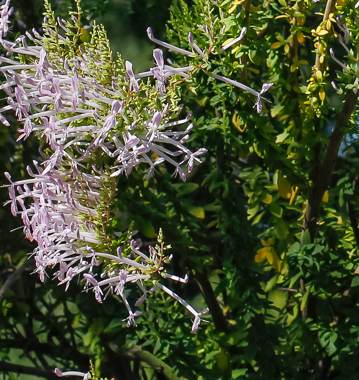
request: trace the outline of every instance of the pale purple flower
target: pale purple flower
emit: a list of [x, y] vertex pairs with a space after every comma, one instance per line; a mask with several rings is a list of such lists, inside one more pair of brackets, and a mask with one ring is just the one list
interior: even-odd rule
[[43, 78], [45, 77], [46, 73], [49, 68], [49, 64], [47, 58], [47, 54], [44, 48], [41, 48], [39, 55], [39, 60], [36, 66], [36, 77]]
[[202, 58], [205, 58], [205, 55], [202, 49], [198, 46], [194, 40], [193, 35], [190, 31], [188, 35], [188, 40], [190, 45], [195, 52]]
[[134, 91], [135, 92], [139, 91], [139, 85], [137, 80], [135, 77], [133, 70], [132, 63], [128, 61], [125, 62], [126, 72], [130, 81], [130, 91]]
[[[142, 163], [149, 165], [150, 167], [149, 175], [152, 175], [155, 167], [163, 162], [171, 164], [174, 168], [174, 174], [178, 174], [182, 180], [185, 180], [187, 175], [183, 168], [188, 162], [188, 168], [187, 173], [190, 173], [194, 163], [200, 163], [199, 156], [204, 154], [206, 150], [202, 149], [194, 153], [189, 150], [181, 141], [186, 137], [192, 128], [188, 128], [184, 131], [173, 132], [170, 127], [188, 124], [190, 115], [185, 119], [174, 121], [165, 121], [168, 117], [169, 109], [166, 105], [161, 111], [157, 111], [153, 114], [152, 118], [145, 123], [147, 133], [144, 135], [139, 135], [135, 136], [130, 133], [123, 133], [123, 142], [117, 139], [114, 140], [116, 149], [111, 155], [116, 158], [116, 162], [112, 176], [116, 176], [124, 173], [128, 176], [134, 167]], [[150, 154], [155, 153], [158, 158], [154, 161]], [[177, 159], [182, 157], [182, 160]]]
[[262, 110], [262, 95], [268, 91], [273, 85], [273, 83], [264, 83], [260, 92], [259, 92], [257, 96], [257, 100], [255, 104], [257, 111], [259, 114]]
[[91, 379], [91, 376], [89, 372], [85, 373], [77, 371], [68, 371], [64, 372], [57, 368], [55, 368], [54, 372], [56, 376], [61, 377], [79, 377], [83, 379], [83, 380], [87, 380]]
[[114, 294], [120, 295], [122, 298], [123, 296], [124, 289], [126, 282], [128, 273], [124, 270], [120, 270], [118, 277], [118, 282], [115, 286], [114, 292], [116, 293]]
[[148, 27], [147, 29], [147, 33], [148, 37], [150, 40], [158, 45], [162, 46], [171, 51], [184, 55], [191, 57], [193, 57], [196, 55], [195, 54], [191, 52], [181, 48], [179, 48], [166, 42], [160, 40], [156, 38], [155, 37], [151, 27]]
[[239, 42], [243, 39], [247, 31], [247, 28], [245, 27], [243, 27], [241, 31], [239, 36], [231, 41], [224, 45], [221, 50], [223, 52]]
[[194, 319], [191, 331], [193, 333], [197, 332], [200, 324], [202, 315], [208, 312], [208, 309], [206, 309], [201, 312], [196, 311], [190, 304], [168, 288], [160, 283], [158, 283], [157, 286], [159, 288], [169, 295], [174, 299], [185, 307], [194, 317]]
[[198, 331], [201, 320], [200, 316], [199, 315], [195, 315], [195, 316], [192, 326], [191, 331], [192, 333], [196, 333]]
[[101, 287], [100, 287], [98, 282], [94, 277], [93, 275], [89, 273], [86, 273], [82, 276], [85, 278], [89, 285], [92, 285], [92, 288], [95, 294], [95, 296], [96, 300], [100, 303], [102, 303], [102, 299], [103, 293]]
[[155, 61], [157, 65], [157, 67], [153, 68], [150, 69], [150, 71], [156, 80], [156, 86], [162, 96], [166, 91], [166, 81], [170, 74], [165, 70], [164, 63], [163, 53], [161, 49], [154, 49], [153, 52], [153, 56]]
[[103, 144], [109, 132], [115, 127], [116, 123], [116, 117], [122, 112], [124, 107], [124, 103], [120, 101], [116, 100], [112, 102], [110, 114], [105, 119], [103, 127], [97, 132], [97, 136], [95, 140], [94, 141], [94, 146], [98, 146]]
[[9, 19], [12, 14], [14, 10], [14, 8], [10, 6], [10, 0], [6, 0], [4, 4], [0, 6], [0, 40], [2, 40], [6, 35], [9, 29], [9, 25], [10, 23]]

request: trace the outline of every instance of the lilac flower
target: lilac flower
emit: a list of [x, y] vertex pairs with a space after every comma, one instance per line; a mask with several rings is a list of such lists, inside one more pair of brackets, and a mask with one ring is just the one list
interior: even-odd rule
[[166, 81], [168, 77], [170, 74], [165, 70], [164, 63], [163, 53], [161, 49], [154, 49], [153, 54], [154, 59], [157, 65], [157, 67], [150, 69], [151, 74], [153, 75], [156, 80], [156, 86], [162, 96], [166, 91]]
[[148, 37], [150, 40], [158, 45], [162, 46], [171, 51], [184, 55], [191, 57], [193, 57], [196, 55], [195, 54], [191, 52], [181, 48], [179, 48], [166, 42], [160, 40], [156, 38], [155, 37], [153, 32], [151, 28], [149, 26], [147, 29], [147, 33]]
[[[184, 132], [173, 132], [170, 128], [174, 126], [180, 126], [189, 122], [189, 117], [181, 120], [164, 122], [168, 117], [169, 107], [165, 106], [162, 111], [158, 111], [153, 114], [152, 119], [145, 122], [146, 134], [134, 136], [130, 133], [125, 133], [123, 136], [124, 143], [117, 139], [114, 139], [116, 149], [112, 154], [116, 159], [116, 164], [112, 176], [116, 176], [123, 173], [130, 174], [133, 167], [141, 163], [149, 164], [150, 168], [149, 175], [152, 175], [155, 167], [165, 161], [170, 164], [175, 168], [175, 174], [179, 174], [184, 181], [186, 177], [182, 168], [188, 162], [188, 168], [187, 172], [190, 173], [193, 167], [194, 162], [200, 163], [200, 157], [207, 151], [203, 148], [193, 153], [181, 142], [188, 134], [191, 128], [187, 128]], [[155, 153], [158, 157], [153, 161], [150, 153]], [[184, 157], [178, 162], [177, 157]]]
[[259, 114], [262, 110], [262, 95], [270, 89], [273, 85], [273, 83], [264, 83], [261, 90], [258, 94], [257, 96], [257, 100], [255, 104], [257, 111]]
[[70, 371], [62, 372], [60, 369], [56, 368], [55, 368], [54, 372], [56, 376], [61, 377], [70, 377], [68, 376], [75, 377], [79, 377], [83, 379], [83, 380], [87, 380], [91, 379], [91, 377], [90, 373], [85, 373], [77, 371]]
[[269, 90], [269, 88], [274, 84], [264, 84], [261, 91], [259, 92], [241, 83], [223, 76], [215, 74], [211, 74], [214, 78], [224, 82], [248, 92], [257, 97], [257, 101], [255, 105], [257, 108], [257, 113], [261, 112], [262, 108], [262, 102], [261, 104], [262, 94]]
[[132, 63], [128, 61], [127, 60], [125, 64], [126, 66], [126, 72], [129, 78], [130, 82], [130, 91], [134, 91], [135, 92], [139, 91], [139, 86], [138, 82], [135, 77], [132, 66]]
[[208, 309], [206, 309], [201, 312], [196, 311], [193, 307], [171, 290], [165, 286], [159, 283], [156, 286], [165, 292], [181, 304], [194, 316], [194, 320], [192, 326], [191, 332], [194, 333], [198, 331], [201, 320], [202, 315], [208, 312]]
[[41, 48], [39, 55], [39, 60], [37, 64], [36, 65], [36, 77], [43, 78], [47, 77], [46, 76], [46, 72], [49, 68], [49, 64], [47, 58], [47, 54], [44, 48]]
[[205, 58], [205, 55], [201, 48], [196, 44], [193, 38], [193, 35], [190, 31], [188, 35], [188, 40], [190, 45], [195, 52], [202, 58]]
[[94, 145], [97, 146], [101, 146], [104, 142], [109, 132], [115, 127], [116, 123], [116, 118], [122, 111], [123, 113], [124, 104], [123, 102], [116, 100], [114, 102], [113, 100], [111, 107], [111, 111], [110, 113], [105, 119], [103, 127], [97, 132], [97, 136], [95, 140], [94, 141]]
[[93, 275], [89, 273], [86, 273], [82, 276], [87, 280], [88, 284], [93, 286], [93, 292], [94, 290], [96, 300], [100, 303], [102, 303], [102, 299], [103, 293], [101, 287], [100, 287], [98, 282], [94, 277]]
[[245, 27], [243, 27], [241, 31], [239, 36], [226, 44], [221, 48], [222, 52], [223, 52], [239, 42], [243, 39], [247, 31], [247, 28]]
[[9, 25], [10, 23], [9, 18], [13, 12], [14, 8], [10, 6], [10, 0], [6, 0], [4, 4], [0, 6], [0, 40], [2, 40], [6, 35], [9, 29]]
[[118, 281], [114, 289], [114, 293], [123, 297], [125, 284], [126, 284], [127, 276], [128, 273], [124, 270], [120, 270], [118, 277]]

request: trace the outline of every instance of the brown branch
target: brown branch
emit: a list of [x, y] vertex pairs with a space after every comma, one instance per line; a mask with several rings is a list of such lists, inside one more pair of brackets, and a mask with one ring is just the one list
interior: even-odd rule
[[356, 215], [354, 206], [352, 202], [350, 201], [348, 201], [348, 209], [351, 225], [355, 239], [357, 245], [359, 248], [359, 227], [358, 220]]
[[25, 339], [5, 339], [0, 341], [0, 349], [3, 348], [10, 349], [10, 348], [23, 350], [24, 351], [31, 351], [36, 354], [39, 352], [44, 353], [48, 356], [54, 358], [61, 358], [71, 360], [84, 367], [89, 365], [89, 356], [75, 350], [68, 346], [64, 346], [67, 348], [64, 350], [59, 346], [55, 346], [52, 344], [46, 343], [42, 343], [37, 341], [33, 341]]
[[211, 314], [213, 319], [213, 322], [217, 330], [223, 332], [227, 331], [227, 324], [221, 308], [217, 300], [211, 285], [205, 273], [201, 272], [195, 272], [195, 278], [199, 286]]
[[[324, 21], [328, 20], [330, 14], [333, 10], [335, 6], [336, 0], [327, 0], [325, 11], [323, 17], [323, 21], [321, 22], [326, 22]], [[315, 69], [320, 70], [321, 66], [320, 61], [320, 55], [318, 52], [316, 55], [315, 65]]]
[[328, 146], [323, 160], [315, 174], [311, 191], [310, 192], [308, 202], [305, 213], [303, 226], [304, 230], [308, 230], [312, 239], [313, 239], [316, 233], [317, 225], [317, 221], [319, 217], [321, 201], [324, 193], [331, 182], [332, 176], [337, 158], [339, 148], [345, 133], [345, 131], [356, 105], [359, 93], [354, 93], [350, 90], [345, 97], [342, 111], [337, 116], [335, 126], [329, 140]]
[[23, 272], [26, 267], [26, 263], [22, 262], [16, 267], [16, 268], [14, 272], [10, 274], [8, 278], [6, 279], [4, 283], [0, 289], [0, 300], [2, 299], [5, 294], [12, 286], [21, 276]]
[[0, 371], [7, 372], [12, 372], [20, 374], [27, 374], [43, 378], [50, 380], [58, 380], [58, 378], [53, 372], [49, 370], [45, 370], [32, 367], [9, 363], [8, 362], [0, 361]]
[[245, 15], [244, 25], [247, 27], [249, 26], [251, 11], [251, 0], [246, 0], [244, 7], [244, 11]]
[[185, 378], [177, 376], [174, 372], [173, 368], [168, 365], [160, 359], [155, 356], [151, 353], [147, 351], [143, 350], [139, 347], [135, 347], [128, 352], [127, 356], [140, 360], [147, 364], [151, 367], [158, 373], [159, 373], [169, 380], [186, 380]]
[[64, 313], [66, 318], [66, 323], [67, 327], [70, 337], [72, 345], [75, 348], [73, 349], [77, 349], [74, 330], [73, 331], [71, 320], [71, 314], [68, 307], [67, 302], [65, 299], [63, 302], [64, 309]]

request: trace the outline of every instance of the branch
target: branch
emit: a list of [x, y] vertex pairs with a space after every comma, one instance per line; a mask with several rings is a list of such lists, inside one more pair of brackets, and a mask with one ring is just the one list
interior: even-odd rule
[[[325, 11], [323, 17], [323, 19], [322, 23], [329, 19], [329, 15], [335, 6], [336, 0], [327, 0]], [[320, 59], [320, 55], [318, 52], [316, 55], [315, 66], [316, 70], [320, 70], [321, 66]]]
[[26, 351], [31, 351], [35, 353], [41, 352], [52, 358], [57, 357], [71, 360], [75, 362], [81, 366], [88, 366], [89, 362], [89, 356], [73, 349], [67, 345], [65, 350], [60, 347], [52, 345], [54, 344], [45, 343], [41, 343], [37, 341], [33, 341], [22, 339], [6, 339], [4, 340], [0, 340], [0, 348], [11, 348], [18, 349]]
[[348, 206], [349, 216], [353, 232], [357, 246], [359, 247], [359, 229], [358, 220], [356, 216], [355, 209], [353, 203], [350, 201], [348, 201]]
[[162, 374], [169, 380], [187, 380], [182, 377], [178, 377], [174, 372], [173, 368], [168, 365], [160, 359], [156, 357], [151, 353], [147, 351], [143, 350], [139, 347], [135, 347], [127, 354], [133, 358], [138, 359], [149, 365], [151, 367], [157, 372]]
[[246, 0], [245, 5], [244, 3], [244, 7], [245, 17], [244, 24], [247, 28], [249, 26], [251, 10], [251, 0]]
[[73, 330], [70, 318], [71, 318], [71, 314], [68, 308], [67, 302], [65, 299], [63, 302], [64, 309], [64, 313], [66, 317], [66, 323], [67, 327], [70, 337], [72, 345], [75, 348], [73, 349], [77, 349], [77, 345], [76, 344], [74, 330]]
[[335, 126], [329, 140], [328, 147], [323, 160], [319, 167], [313, 180], [313, 185], [309, 196], [308, 203], [306, 208], [303, 226], [304, 230], [308, 229], [311, 237], [313, 239], [315, 235], [317, 227], [317, 221], [319, 216], [321, 200], [325, 191], [330, 184], [338, 154], [339, 148], [345, 133], [346, 128], [356, 105], [359, 93], [354, 93], [351, 91], [346, 95], [342, 111], [337, 116]]
[[39, 369], [32, 367], [25, 366], [17, 364], [13, 364], [6, 362], [0, 361], [0, 371], [7, 372], [12, 372], [20, 374], [27, 374], [35, 376], [44, 378], [50, 380], [58, 380], [58, 378], [52, 371]]
[[223, 332], [227, 331], [227, 324], [221, 308], [217, 300], [211, 285], [206, 275], [202, 272], [195, 272], [195, 278], [199, 286], [211, 314], [213, 319], [214, 324], [217, 330]]
[[27, 264], [22, 261], [16, 268], [14, 272], [10, 274], [8, 278], [6, 279], [4, 283], [0, 289], [0, 300], [1, 300], [7, 291], [7, 290], [11, 288], [12, 286], [18, 279], [22, 274]]

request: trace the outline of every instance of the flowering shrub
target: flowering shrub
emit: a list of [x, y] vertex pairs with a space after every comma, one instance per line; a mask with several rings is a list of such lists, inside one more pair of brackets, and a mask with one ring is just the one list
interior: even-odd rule
[[[190, 379], [257, 379], [344, 378], [356, 373], [353, 357], [358, 340], [357, 315], [353, 312], [357, 301], [358, 244], [357, 191], [358, 4], [354, 1], [279, 0], [274, 2], [194, 0], [191, 7], [183, 0], [173, 2], [166, 38], [162, 40], [152, 28], [147, 28], [147, 36], [154, 45], [154, 67], [138, 74], [130, 62], [112, 54], [104, 28], [94, 22], [88, 39], [82, 39], [83, 15], [79, 4], [66, 20], [57, 18], [46, 0], [42, 33], [34, 30], [16, 38], [10, 30], [12, 9], [8, 0], [1, 5], [0, 40], [3, 50], [0, 60], [6, 104], [0, 109], [0, 122], [12, 130], [15, 115], [20, 125], [16, 139], [25, 144], [32, 139], [40, 145], [39, 156], [27, 169], [28, 179], [13, 180], [16, 175], [6, 172], [10, 211], [21, 218], [25, 237], [36, 245], [32, 255], [41, 282], [52, 276], [65, 290], [65, 320], [77, 326], [69, 339], [77, 354], [90, 353], [95, 365], [90, 372], [79, 358], [58, 363], [59, 368], [81, 368], [84, 372], [55, 370], [55, 375], [96, 378], [100, 369], [107, 376], [118, 376], [123, 370], [126, 378], [177, 378], [176, 372]], [[77, 282], [101, 304], [107, 298], [125, 304], [127, 326], [140, 325], [129, 334], [121, 313], [108, 302], [95, 308], [85, 306], [78, 296], [77, 302], [68, 301], [77, 291]], [[187, 318], [178, 307], [183, 306], [192, 316], [192, 333], [188, 334]], [[68, 319], [67, 301], [82, 321]], [[204, 314], [209, 323], [199, 325]]]

